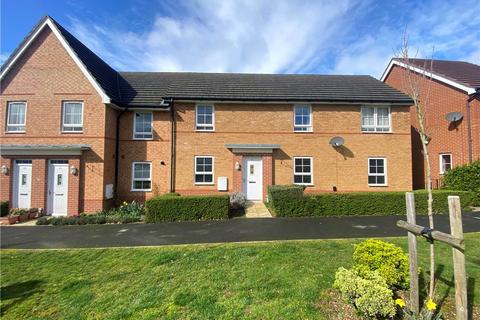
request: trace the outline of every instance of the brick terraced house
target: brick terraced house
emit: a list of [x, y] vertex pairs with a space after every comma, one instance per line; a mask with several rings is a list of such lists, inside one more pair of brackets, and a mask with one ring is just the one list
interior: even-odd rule
[[[412, 72], [412, 76], [415, 81], [421, 81], [423, 74], [428, 71], [426, 75], [431, 77], [431, 82], [421, 85], [420, 98], [428, 96], [429, 102], [425, 120], [430, 140], [429, 147], [434, 188], [442, 187], [442, 179], [444, 172], [455, 166], [469, 163], [480, 158], [480, 65], [459, 61], [412, 59], [406, 64], [402, 59], [392, 59], [383, 74], [381, 80], [393, 87], [406, 93], [410, 92], [405, 79], [405, 72], [407, 65]], [[421, 189], [425, 187], [425, 167], [421, 143], [417, 130], [418, 126], [414, 107], [411, 111], [412, 135], [412, 150], [413, 184], [414, 188]]]
[[43, 18], [1, 68], [1, 200], [10, 200], [12, 207], [42, 207], [52, 215], [75, 215], [81, 212], [91, 212], [112, 206], [115, 200], [144, 200], [155, 195], [174, 191], [183, 194], [203, 194], [242, 191], [252, 200], [266, 200], [267, 185], [296, 183], [305, 185], [308, 192], [403, 191], [412, 189], [411, 167], [410, 106], [412, 102], [408, 96], [369, 76], [227, 74], [209, 73], [118, 72], [109, 66], [49, 16]]

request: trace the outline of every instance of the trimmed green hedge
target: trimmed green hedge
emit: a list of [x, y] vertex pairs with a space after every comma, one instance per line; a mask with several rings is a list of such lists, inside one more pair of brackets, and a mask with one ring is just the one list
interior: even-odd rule
[[150, 199], [145, 202], [146, 213], [144, 219], [146, 223], [154, 223], [168, 221], [212, 220], [217, 219], [225, 219], [229, 218], [229, 195], [213, 195], [211, 196], [173, 196], [157, 197]]
[[[404, 192], [372, 192], [350, 193], [326, 193], [311, 195], [303, 195], [302, 187], [294, 186], [269, 186], [269, 199], [271, 207], [276, 216], [283, 217], [316, 216], [367, 215], [404, 215], [406, 212]], [[434, 190], [434, 213], [448, 213], [448, 204], [447, 197], [450, 195], [456, 195], [460, 196], [462, 205], [464, 209], [475, 204], [477, 196], [475, 192], [462, 191]], [[427, 191], [415, 191], [416, 209], [418, 214], [427, 214]]]
[[0, 204], [0, 216], [3, 217], [8, 215], [9, 213], [9, 202], [7, 201], [1, 201]]
[[445, 188], [455, 190], [474, 191], [480, 194], [480, 159], [469, 164], [455, 167], [447, 171], [444, 176]]

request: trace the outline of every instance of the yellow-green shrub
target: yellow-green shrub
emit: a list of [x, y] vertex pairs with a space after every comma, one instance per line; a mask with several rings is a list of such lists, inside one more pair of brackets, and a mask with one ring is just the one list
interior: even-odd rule
[[355, 249], [353, 253], [354, 269], [360, 276], [366, 275], [373, 271], [377, 271], [380, 276], [385, 280], [388, 287], [391, 288], [401, 288], [406, 289], [409, 285], [409, 262], [408, 255], [400, 248], [390, 243], [378, 240], [370, 239], [355, 246]]
[[393, 292], [388, 287], [384, 279], [376, 271], [366, 273], [361, 276], [354, 270], [341, 267], [336, 273], [335, 278], [334, 287], [338, 289], [341, 293], [343, 298], [348, 302], [353, 304], [362, 315], [373, 318], [382, 317], [392, 317], [396, 314], [396, 309], [393, 297]]

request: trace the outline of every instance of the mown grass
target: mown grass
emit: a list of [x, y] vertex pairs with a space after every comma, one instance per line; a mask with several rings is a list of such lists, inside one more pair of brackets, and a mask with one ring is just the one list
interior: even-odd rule
[[[2, 319], [238, 319], [328, 319], [329, 315], [318, 309], [323, 292], [331, 287], [336, 269], [341, 266], [350, 266], [353, 245], [362, 240], [321, 240], [317, 241], [306, 241], [183, 246], [147, 248], [53, 250], [35, 250], [25, 251], [5, 250], [1, 251], [1, 305]], [[476, 305], [480, 305], [480, 234], [471, 234], [466, 236], [467, 256], [467, 269], [470, 279], [469, 297]], [[451, 257], [451, 249], [445, 245], [437, 245], [440, 277], [438, 296], [453, 295]], [[420, 240], [421, 268], [427, 270], [427, 244]], [[406, 248], [406, 238], [392, 238], [387, 240]]]

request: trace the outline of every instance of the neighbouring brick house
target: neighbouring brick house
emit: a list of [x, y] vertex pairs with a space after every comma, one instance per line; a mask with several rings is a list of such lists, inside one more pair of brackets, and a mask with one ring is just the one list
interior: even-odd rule
[[[409, 90], [405, 77], [407, 65], [412, 71], [412, 78], [420, 83], [420, 99], [428, 97], [428, 108], [425, 119], [428, 134], [431, 139], [429, 145], [433, 183], [435, 188], [441, 187], [443, 173], [452, 167], [469, 163], [480, 158], [480, 65], [459, 61], [412, 59], [406, 64], [403, 60], [394, 58], [389, 64], [380, 79], [392, 87], [408, 94]], [[417, 130], [418, 124], [414, 108], [411, 108], [413, 185], [415, 189], [425, 188], [425, 167], [421, 143]], [[421, 78], [425, 74], [428, 78]], [[429, 81], [422, 84], [421, 81]]]
[[1, 199], [11, 201], [13, 207], [42, 207], [52, 214], [61, 215], [95, 211], [112, 206], [115, 200], [144, 200], [157, 194], [174, 191], [183, 194], [201, 194], [244, 191], [251, 200], [266, 200], [267, 185], [299, 183], [306, 185], [307, 192], [400, 191], [412, 189], [411, 169], [409, 97], [370, 76], [285, 75], [133, 72], [116, 72], [50, 17], [44, 17], [1, 68]]

